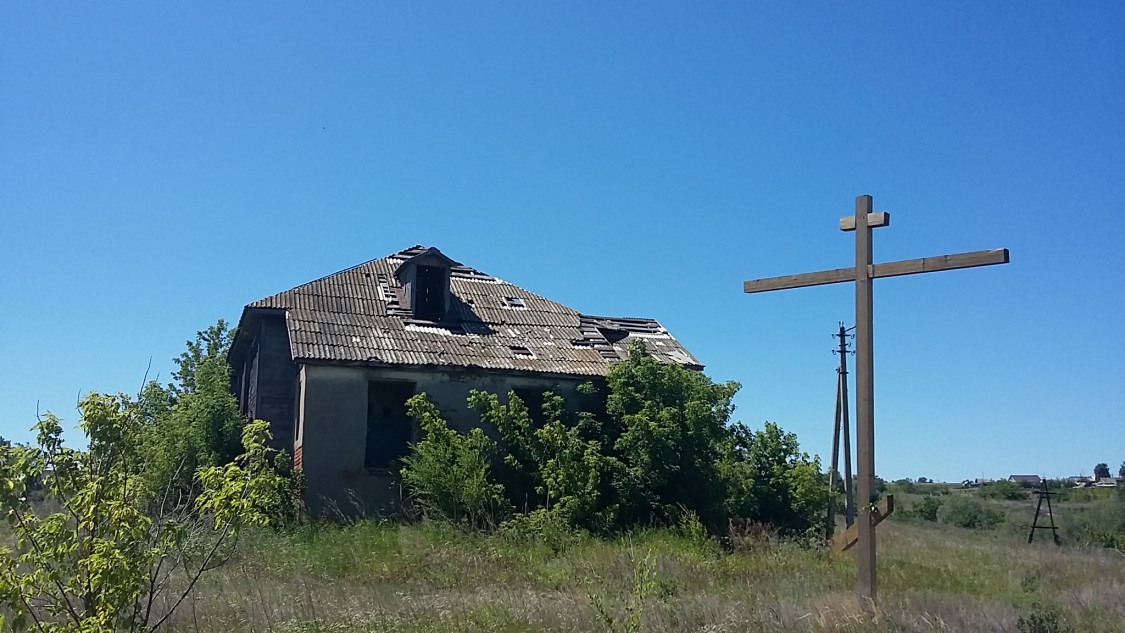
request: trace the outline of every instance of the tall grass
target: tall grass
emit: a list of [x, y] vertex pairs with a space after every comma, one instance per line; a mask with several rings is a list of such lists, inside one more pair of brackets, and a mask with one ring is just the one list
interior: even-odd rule
[[281, 533], [263, 530], [244, 533], [240, 556], [203, 582], [191, 603], [172, 619], [171, 632], [240, 632], [449, 631], [1019, 631], [1051, 617], [1066, 630], [1087, 633], [1125, 631], [1125, 558], [1113, 551], [1022, 544], [990, 534], [919, 525], [886, 523], [879, 527], [880, 606], [873, 613], [862, 610], [853, 594], [854, 565], [851, 557], [834, 558], [825, 551], [771, 539], [766, 535], [742, 541], [734, 552], [718, 543], [663, 530], [644, 531], [609, 541], [575, 537], [560, 545], [521, 538], [467, 534], [435, 523], [406, 526], [361, 521], [347, 526], [312, 525]]

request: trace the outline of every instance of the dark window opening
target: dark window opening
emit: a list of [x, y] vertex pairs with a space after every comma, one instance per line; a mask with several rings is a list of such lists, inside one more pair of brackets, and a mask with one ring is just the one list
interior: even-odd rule
[[534, 359], [535, 357], [532, 351], [526, 347], [520, 346], [511, 346], [510, 348], [512, 351], [514, 357], [524, 359]]
[[416, 319], [431, 321], [439, 321], [443, 319], [445, 308], [445, 269], [439, 267], [418, 265], [416, 271], [413, 311]]
[[545, 421], [543, 413], [544, 389], [523, 387], [511, 389], [515, 394], [524, 404], [527, 408], [534, 427], [542, 427]]
[[370, 381], [368, 388], [367, 426], [365, 460], [363, 465], [367, 468], [386, 468], [393, 467], [395, 461], [408, 454], [413, 432], [412, 422], [407, 412], [406, 401], [414, 395], [414, 384], [406, 382], [386, 382]]
[[518, 309], [526, 309], [526, 303], [522, 298], [518, 297], [506, 297], [504, 300], [506, 307]]

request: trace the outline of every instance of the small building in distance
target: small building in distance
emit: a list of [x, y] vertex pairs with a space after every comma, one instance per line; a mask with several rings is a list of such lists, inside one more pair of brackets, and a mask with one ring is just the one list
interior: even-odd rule
[[1038, 475], [1011, 475], [1008, 479], [1009, 482], [1017, 483], [1026, 486], [1034, 487], [1042, 485], [1042, 478]]
[[419, 436], [404, 403], [415, 394], [426, 392], [453, 426], [463, 431], [480, 424], [479, 416], [467, 408], [466, 399], [474, 388], [506, 397], [512, 390], [536, 412], [546, 389], [561, 395], [572, 410], [583, 405], [579, 384], [603, 378], [612, 366], [624, 359], [631, 341], [643, 340], [649, 353], [660, 361], [702, 370], [702, 366], [656, 319], [594, 316], [581, 313], [451, 259], [437, 249], [418, 246], [376, 259], [248, 304], [244, 308], [231, 349], [232, 385], [244, 415], [270, 422], [274, 448], [288, 451], [305, 476], [305, 505], [312, 515], [385, 515], [393, 511], [400, 496], [397, 487], [397, 462]]

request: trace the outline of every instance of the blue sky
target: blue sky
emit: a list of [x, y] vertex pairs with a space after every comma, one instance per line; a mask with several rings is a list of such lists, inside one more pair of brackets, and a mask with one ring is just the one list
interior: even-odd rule
[[220, 317], [235, 321], [247, 302], [419, 242], [586, 313], [656, 317], [706, 363], [711, 377], [742, 382], [736, 416], [755, 427], [769, 419], [798, 434], [806, 450], [829, 454], [835, 380], [832, 332], [855, 310], [849, 284], [745, 296], [743, 280], [851, 265], [853, 238], [836, 227], [863, 193], [894, 218], [874, 235], [876, 262], [1007, 246], [1010, 265], [884, 280], [875, 283], [877, 472], [884, 477], [964, 478], [1018, 473], [1074, 474], [1125, 460], [1125, 5], [1116, 2], [784, 3], [485, 3], [5, 3], [0, 9], [0, 347], [0, 435], [26, 442], [38, 406], [75, 423], [77, 396], [89, 390], [137, 392], [151, 358], [151, 374], [167, 380], [185, 340]]

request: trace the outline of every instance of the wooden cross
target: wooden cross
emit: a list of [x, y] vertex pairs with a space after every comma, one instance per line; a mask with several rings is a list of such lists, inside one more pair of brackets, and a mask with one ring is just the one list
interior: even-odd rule
[[857, 484], [857, 497], [862, 513], [857, 519], [858, 594], [864, 604], [874, 604], [876, 597], [876, 564], [875, 515], [872, 511], [874, 496], [874, 417], [872, 281], [879, 278], [1009, 263], [1008, 249], [998, 249], [915, 259], [873, 265], [871, 229], [890, 225], [890, 214], [885, 212], [872, 213], [872, 196], [862, 195], [856, 198], [855, 216], [841, 218], [839, 223], [840, 231], [855, 231], [856, 260], [853, 267], [748, 281], [744, 282], [744, 292], [751, 293], [854, 281], [856, 293], [856, 362], [858, 479]]

